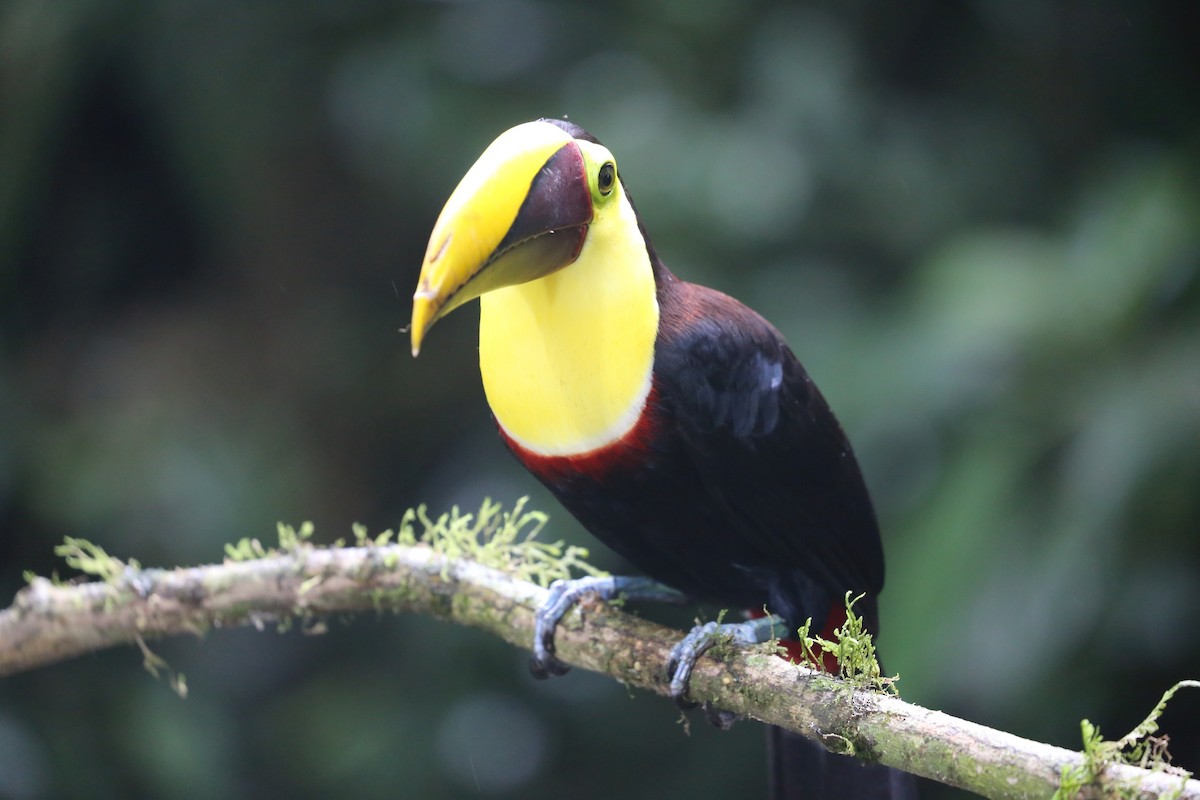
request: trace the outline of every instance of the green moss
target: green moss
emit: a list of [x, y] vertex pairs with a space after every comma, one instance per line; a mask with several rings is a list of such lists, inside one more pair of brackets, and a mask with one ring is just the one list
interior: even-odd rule
[[[351, 529], [353, 546], [382, 548], [392, 544], [408, 546], [424, 544], [449, 560], [468, 559], [545, 587], [555, 580], [569, 578], [576, 572], [599, 576], [604, 573], [586, 562], [587, 549], [538, 539], [548, 520], [546, 513], [525, 508], [529, 498], [521, 497], [509, 511], [486, 497], [477, 512], [465, 513], [456, 506], [436, 517], [431, 517], [425, 504], [405, 510], [397, 530], [388, 529], [372, 537], [366, 525], [354, 523]], [[259, 539], [247, 537], [224, 547], [227, 560], [236, 562], [298, 552], [312, 545], [314, 526], [306, 521], [297, 529], [282, 523], [277, 526], [278, 546], [266, 547]], [[395, 553], [388, 553], [381, 559], [384, 569], [394, 569], [398, 561]]]
[[[1177, 683], [1165, 692], [1159, 702], [1139, 725], [1118, 740], [1108, 741], [1103, 738], [1098, 727], [1086, 719], [1081, 721], [1083, 763], [1076, 767], [1064, 767], [1060, 779], [1060, 784], [1051, 800], [1066, 800], [1077, 795], [1082, 789], [1098, 781], [1105, 769], [1111, 764], [1124, 764], [1157, 771], [1167, 770], [1181, 777], [1181, 784], [1176, 797], [1182, 793], [1185, 782], [1192, 774], [1170, 765], [1170, 756], [1166, 748], [1166, 737], [1153, 736], [1159, 729], [1158, 721], [1171, 698], [1182, 688], [1200, 688], [1200, 681], [1186, 680]], [[1120, 795], [1132, 798], [1138, 795], [1137, 787], [1130, 787]]]
[[135, 560], [131, 559], [127, 562], [107, 554], [101, 547], [86, 540], [72, 537], [65, 537], [63, 544], [55, 547], [54, 553], [64, 559], [68, 566], [90, 576], [97, 578], [105, 583], [114, 584], [140, 570], [142, 566]]
[[[527, 498], [520, 498], [509, 511], [487, 498], [476, 513], [462, 513], [458, 507], [433, 518], [424, 504], [405, 512], [397, 528], [372, 536], [366, 526], [355, 523], [350, 530], [355, 547], [383, 548], [389, 545], [427, 546], [447, 559], [447, 573], [451, 560], [468, 559], [545, 587], [555, 580], [571, 578], [575, 571], [591, 575], [605, 574], [586, 562], [586, 549], [538, 539], [549, 519], [543, 512], [526, 509]], [[86, 540], [68, 537], [54, 550], [72, 568], [115, 587], [105, 598], [106, 608], [144, 596], [139, 581], [149, 582], [150, 576], [137, 561], [117, 559]], [[315, 548], [313, 523], [305, 522], [296, 527], [282, 523], [277, 524], [275, 545], [264, 545], [259, 538], [247, 537], [224, 546], [226, 561], [239, 562], [289, 555], [302, 555]], [[146, 670], [157, 676], [165, 673], [175, 692], [186, 694], [186, 681], [139, 640]], [[371, 590], [370, 598], [376, 609], [402, 607], [411, 599], [411, 586]], [[263, 619], [248, 603], [229, 608], [211, 623], [215, 626], [251, 621], [261, 626]], [[470, 606], [471, 614], [479, 611], [467, 596], [455, 596], [433, 611], [443, 617]], [[367, 577], [379, 568], [394, 570], [401, 554], [389, 549], [376, 559], [367, 559]], [[314, 632], [313, 622], [300, 608], [278, 620], [280, 631], [290, 628], [299, 617], [307, 632]], [[215, 577], [205, 582], [205, 591], [216, 594], [228, 589], [231, 577]], [[307, 576], [298, 589], [301, 596], [321, 584], [322, 575]], [[27, 581], [33, 582], [38, 576], [26, 574]], [[297, 569], [303, 569], [304, 558], [299, 558]], [[497, 616], [497, 627], [504, 622]]]
[[[592, 575], [604, 574], [586, 562], [587, 549], [576, 546], [564, 546], [563, 542], [548, 543], [537, 539], [549, 518], [544, 512], [526, 510], [527, 497], [521, 497], [510, 511], [504, 511], [501, 505], [485, 498], [477, 513], [462, 513], [456, 505], [435, 519], [428, 516], [427, 508], [424, 504], [404, 514], [398, 536], [399, 543], [422, 542], [449, 559], [469, 559], [545, 587], [555, 580], [571, 578], [574, 570]], [[415, 531], [416, 523], [424, 528], [419, 537]]]
[[185, 674], [174, 671], [164, 659], [152, 651], [141, 636], [137, 634], [135, 641], [143, 655], [143, 668], [157, 680], [165, 673], [168, 683], [181, 699], [186, 699], [188, 692]]
[[297, 594], [302, 597], [314, 588], [320, 585], [324, 581], [324, 576], [317, 574], [309, 577], [302, 582], [298, 588]]
[[806, 659], [813, 664], [820, 664], [824, 653], [832, 654], [838, 661], [841, 679], [852, 687], [899, 695], [896, 686], [898, 676], [884, 676], [879, 664], [872, 634], [866, 630], [863, 620], [854, 610], [854, 606], [864, 595], [853, 596], [848, 592], [845, 596], [846, 621], [833, 631], [833, 640], [811, 635], [811, 618], [798, 630], [798, 637], [802, 644]]
[[[473, 608], [472, 599], [465, 594], [459, 593], [455, 593], [450, 598], [450, 611], [452, 616], [459, 617], [470, 614]], [[478, 621], [482, 622], [485, 620], [481, 619]]]
[[412, 597], [412, 589], [406, 584], [397, 587], [372, 589], [368, 595], [376, 611], [393, 610], [404, 607], [409, 603]]
[[826, 733], [821, 735], [822, 744], [831, 752], [837, 754], [851, 756], [855, 756], [859, 755], [858, 751], [853, 741], [848, 738], [835, 733]]
[[273, 555], [275, 551], [265, 548], [257, 538], [244, 538], [233, 544], [225, 544], [226, 561], [239, 562], [262, 558]]
[[[405, 510], [397, 530], [388, 529], [373, 537], [366, 526], [355, 522], [351, 528], [353, 546], [384, 548], [392, 544], [411, 546], [423, 543], [449, 560], [468, 559], [545, 587], [555, 580], [570, 578], [575, 571], [595, 576], [605, 574], [586, 562], [587, 549], [560, 541], [551, 543], [538, 539], [549, 518], [544, 512], [526, 509], [528, 497], [521, 497], [508, 512], [499, 504], [486, 497], [477, 512], [465, 513], [456, 506], [436, 517], [431, 517], [425, 504]], [[248, 537], [225, 546], [226, 559], [235, 562], [296, 553], [313, 546], [314, 525], [305, 521], [298, 529], [283, 523], [277, 525], [278, 545], [267, 547], [257, 538]], [[394, 569], [397, 563], [397, 554], [389, 553], [382, 558], [383, 568]]]
[[316, 530], [312, 522], [304, 521], [298, 529], [281, 522], [277, 523], [277, 546], [265, 547], [258, 538], [246, 537], [234, 543], [225, 545], [226, 561], [239, 562], [277, 556], [283, 554], [295, 554], [307, 547], [311, 547], [311, 540]]
[[309, 545], [316, 528], [311, 521], [304, 521], [298, 529], [281, 522], [277, 523], [277, 533], [280, 551], [286, 553], [295, 553]]

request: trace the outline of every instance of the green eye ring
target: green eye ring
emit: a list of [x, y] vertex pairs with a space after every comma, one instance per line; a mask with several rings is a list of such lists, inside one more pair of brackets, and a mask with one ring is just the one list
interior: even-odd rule
[[610, 194], [616, 182], [616, 171], [614, 163], [610, 161], [604, 163], [599, 169], [597, 175], [597, 189], [602, 196], [606, 196]]

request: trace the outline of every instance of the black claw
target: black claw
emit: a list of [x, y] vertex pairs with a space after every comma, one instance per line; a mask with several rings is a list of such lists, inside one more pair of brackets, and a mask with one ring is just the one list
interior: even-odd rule
[[680, 657], [679, 653], [673, 652], [668, 662], [666, 670], [666, 678], [671, 687], [671, 696], [678, 709], [685, 711], [693, 709], [699, 704], [687, 697], [688, 683], [695, 659], [686, 655]]
[[670, 694], [681, 709], [694, 708], [697, 704], [686, 699], [691, 674], [697, 660], [702, 654], [714, 644], [713, 632], [717, 629], [715, 622], [696, 627], [673, 648], [667, 666], [667, 677], [670, 684]]
[[567, 674], [570, 670], [570, 666], [551, 656], [541, 661], [534, 657], [530, 657], [529, 667], [530, 673], [535, 679], [544, 680], [554, 677], [558, 677]]
[[646, 578], [616, 577], [588, 577], [572, 580], [557, 580], [550, 585], [546, 599], [536, 612], [533, 651], [530, 663], [530, 672], [537, 680], [566, 674], [571, 668], [554, 656], [554, 640], [555, 630], [562, 616], [586, 594], [592, 594], [603, 600], [609, 600], [620, 594], [632, 599], [650, 600], [675, 603], [683, 602], [685, 598], [682, 594]]
[[[690, 677], [697, 660], [723, 637], [736, 644], [759, 643], [768, 640], [779, 618], [766, 617], [744, 623], [730, 624], [708, 623], [694, 627], [672, 650], [667, 665], [667, 678], [670, 684], [670, 694], [679, 708], [685, 710], [693, 708], [698, 704], [687, 699]], [[703, 711], [709, 723], [722, 730], [728, 729], [738, 717], [734, 713], [714, 710], [705, 702]]]

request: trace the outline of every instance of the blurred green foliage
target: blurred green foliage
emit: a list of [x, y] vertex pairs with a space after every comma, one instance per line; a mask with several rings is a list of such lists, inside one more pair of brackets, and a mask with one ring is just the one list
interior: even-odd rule
[[[890, 562], [881, 649], [904, 697], [1030, 736], [1077, 748], [1082, 716], [1116, 734], [1138, 723], [1168, 685], [1200, 672], [1200, 127], [1194, 22], [1171, 4], [672, 2], [261, 2], [10, 0], [0, 5], [0, 594], [11, 597], [26, 569], [49, 573], [63, 535], [85, 536], [117, 556], [159, 566], [220, 560], [225, 543], [310, 518], [332, 538], [357, 520], [382, 530], [418, 501], [435, 509], [527, 494], [552, 515], [547, 537], [592, 544], [502, 450], [479, 390], [470, 313], [442, 324], [416, 363], [401, 333], [428, 231], [455, 182], [494, 135], [528, 118], [569, 114], [613, 149], [659, 251], [680, 276], [730, 291], [780, 326], [834, 405], [856, 445], [882, 517]], [[324, 637], [235, 631], [158, 646], [192, 689], [185, 702], [142, 672], [136, 650], [108, 652], [0, 682], [0, 797], [724, 797], [762, 794], [761, 731], [747, 723], [724, 735], [695, 724], [685, 736], [670, 705], [583, 673], [539, 685], [526, 676], [523, 654], [478, 635], [421, 619], [336, 620]], [[1180, 694], [1162, 719], [1178, 764], [1200, 770], [1200, 700]]]

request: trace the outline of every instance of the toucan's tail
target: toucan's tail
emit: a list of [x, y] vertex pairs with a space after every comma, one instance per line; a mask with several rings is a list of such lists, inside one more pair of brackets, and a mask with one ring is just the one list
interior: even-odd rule
[[915, 800], [917, 793], [916, 777], [902, 771], [880, 765], [868, 765], [852, 757], [828, 752], [817, 743], [798, 734], [776, 727], [768, 727], [769, 795], [770, 800]]

